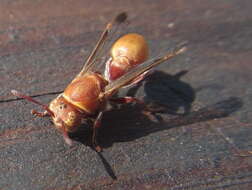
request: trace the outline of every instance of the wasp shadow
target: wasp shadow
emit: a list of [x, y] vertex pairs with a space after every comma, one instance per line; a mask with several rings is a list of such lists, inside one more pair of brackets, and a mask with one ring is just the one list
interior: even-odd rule
[[[105, 148], [111, 146], [116, 142], [125, 142], [134, 140], [148, 135], [154, 132], [165, 130], [176, 127], [183, 126], [199, 122], [228, 116], [242, 107], [243, 103], [241, 99], [236, 97], [231, 97], [227, 99], [205, 107], [196, 111], [191, 111], [191, 105], [195, 98], [195, 91], [189, 84], [180, 80], [181, 77], [187, 73], [187, 71], [182, 71], [174, 75], [170, 75], [160, 71], [156, 71], [147, 77], [144, 83], [144, 89], [145, 95], [144, 99], [147, 103], [147, 106], [152, 105], [154, 101], [156, 109], [153, 113], [160, 116], [160, 113], [169, 113], [165, 116], [165, 120], [157, 118], [154, 122], [148, 115], [144, 114], [142, 106], [136, 104], [134, 105], [124, 105], [119, 109], [115, 109], [105, 112], [102, 122], [102, 126], [99, 130], [99, 135], [98, 137], [100, 145]], [[92, 127], [83, 127], [76, 133], [70, 135], [75, 140], [91, 147]], [[139, 84], [128, 91], [127, 95], [134, 96], [142, 84]], [[184, 112], [178, 113], [182, 106]], [[213, 88], [208, 86], [205, 88]], [[206, 87], [202, 87], [199, 91]]]
[[[149, 75], [144, 83], [144, 89], [145, 95], [144, 99], [148, 107], [154, 107], [154, 111], [153, 114], [157, 117], [158, 122], [151, 120], [150, 117], [143, 112], [143, 107], [139, 105], [124, 105], [119, 109], [113, 109], [107, 112], [105, 112], [102, 121], [102, 126], [99, 130], [98, 140], [101, 147], [106, 148], [110, 147], [117, 142], [129, 142], [148, 135], [152, 133], [177, 127], [184, 126], [199, 122], [206, 121], [218, 118], [226, 117], [238, 110], [242, 107], [243, 103], [241, 99], [236, 97], [231, 97], [212, 105], [210, 105], [196, 111], [191, 111], [191, 105], [195, 98], [195, 90], [188, 84], [180, 80], [181, 76], [187, 73], [187, 71], [182, 71], [173, 76], [160, 72], [156, 72]], [[85, 145], [92, 147], [91, 141], [92, 133], [91, 127], [81, 127], [76, 133], [70, 135], [71, 138]], [[113, 180], [117, 178], [114, 172], [110, 165], [102, 155], [99, 152], [98, 154], [106, 170]], [[134, 96], [142, 84], [139, 84], [128, 91], [127, 95]], [[165, 120], [162, 120], [159, 113], [168, 113]], [[212, 88], [212, 86], [204, 86], [196, 91], [206, 88]], [[178, 113], [182, 107], [182, 113]]]
[[[213, 119], [226, 117], [240, 109], [242, 107], [243, 103], [241, 99], [236, 97], [231, 97], [229, 98], [211, 105], [205, 107], [196, 111], [193, 111], [185, 115], [178, 115], [166, 118], [163, 122], [157, 122], [150, 120], [148, 116], [143, 113], [141, 107], [136, 105], [132, 106], [130, 105], [124, 106], [124, 109], [112, 110], [105, 113], [102, 122], [102, 126], [99, 131], [99, 142], [102, 147], [105, 148], [112, 146], [115, 142], [123, 142], [132, 141], [139, 138], [146, 136], [152, 133], [177, 127], [189, 125], [195, 123], [211, 120]], [[86, 145], [91, 146], [91, 137], [92, 132], [91, 128], [81, 128], [78, 132], [71, 135], [73, 139], [82, 143]]]
[[[189, 113], [191, 109], [191, 105], [195, 98], [195, 92], [193, 88], [187, 83], [181, 80], [181, 77], [185, 75], [188, 71], [184, 70], [174, 75], [171, 75], [161, 71], [157, 71], [153, 72], [147, 76], [143, 82], [144, 90], [144, 101], [147, 106], [148, 107], [153, 110], [157, 113], [159, 112], [166, 113], [174, 115], [181, 114], [185, 114]], [[143, 84], [139, 83], [128, 91], [127, 96], [135, 96], [138, 90]]]

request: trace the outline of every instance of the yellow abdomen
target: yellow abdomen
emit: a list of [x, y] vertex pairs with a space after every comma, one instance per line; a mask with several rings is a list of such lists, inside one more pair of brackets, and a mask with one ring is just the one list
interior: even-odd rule
[[118, 39], [113, 45], [111, 49], [111, 55], [113, 59], [116, 59], [118, 57], [127, 57], [127, 58], [133, 65], [136, 64], [144, 62], [148, 57], [149, 51], [146, 41], [142, 35], [135, 33], [130, 33], [128, 34], [127, 34]]

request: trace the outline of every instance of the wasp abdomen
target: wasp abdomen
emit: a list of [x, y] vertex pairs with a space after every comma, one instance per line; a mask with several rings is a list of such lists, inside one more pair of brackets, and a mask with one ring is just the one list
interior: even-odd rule
[[146, 41], [143, 36], [135, 33], [130, 33], [123, 36], [117, 40], [114, 44], [111, 49], [111, 55], [112, 59], [107, 63], [106, 73], [105, 75], [107, 76], [108, 80], [114, 80], [121, 76], [133, 67], [144, 62], [148, 57], [149, 51]]

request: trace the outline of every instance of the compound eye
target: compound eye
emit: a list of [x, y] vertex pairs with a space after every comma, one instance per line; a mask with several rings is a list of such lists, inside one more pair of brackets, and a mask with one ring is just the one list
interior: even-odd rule
[[63, 103], [61, 105], [60, 103], [59, 109], [62, 110], [67, 108], [67, 105]]

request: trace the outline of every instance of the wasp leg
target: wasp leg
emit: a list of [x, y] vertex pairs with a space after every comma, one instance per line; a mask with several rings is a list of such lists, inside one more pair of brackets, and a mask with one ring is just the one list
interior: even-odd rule
[[62, 133], [65, 143], [69, 145], [70, 147], [73, 143], [72, 140], [70, 138], [66, 129], [66, 126], [64, 122], [59, 118], [57, 118], [57, 123], [59, 124], [58, 128]]
[[67, 131], [63, 129], [62, 132], [64, 140], [66, 143], [67, 144], [70, 146], [72, 146], [73, 143], [69, 136]]
[[141, 104], [143, 105], [144, 103], [143, 101], [133, 97], [127, 96], [126, 97], [116, 98], [110, 98], [109, 100], [112, 102], [119, 104], [136, 103]]
[[154, 110], [145, 105], [144, 101], [138, 99], [133, 97], [127, 96], [126, 97], [116, 98], [110, 98], [109, 100], [114, 103], [120, 104], [135, 103], [139, 104], [143, 106], [143, 110], [142, 113], [148, 117], [149, 119], [154, 121], [155, 120], [161, 120], [160, 118], [156, 118], [158, 117], [154, 114], [159, 111], [158, 110]]
[[40, 112], [39, 112], [35, 110], [31, 110], [31, 114], [38, 117], [45, 117], [50, 116], [49, 112], [48, 111]]
[[97, 152], [101, 152], [102, 150], [102, 149], [98, 144], [97, 140], [98, 134], [98, 129], [99, 129], [101, 125], [101, 121], [103, 114], [103, 112], [99, 112], [99, 113], [96, 119], [95, 120], [93, 127], [92, 143], [94, 148]]

